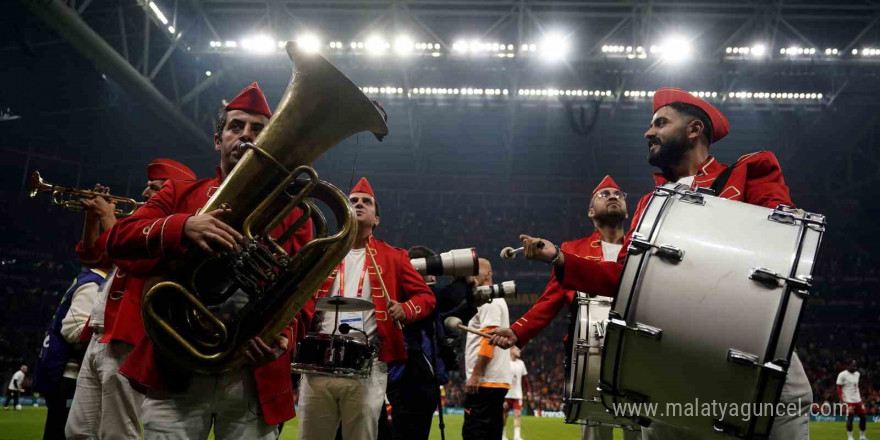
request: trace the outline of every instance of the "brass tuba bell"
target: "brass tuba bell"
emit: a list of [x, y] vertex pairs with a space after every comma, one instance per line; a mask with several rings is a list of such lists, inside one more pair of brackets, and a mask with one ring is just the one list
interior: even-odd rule
[[[258, 335], [270, 345], [349, 251], [355, 238], [357, 221], [347, 196], [328, 182], [320, 181], [310, 164], [343, 139], [362, 131], [370, 131], [378, 137], [387, 134], [388, 128], [381, 113], [356, 85], [320, 54], [304, 53], [292, 42], [287, 42], [286, 50], [294, 64], [294, 74], [272, 118], [253, 143], [242, 145], [248, 150], [200, 212], [208, 212], [226, 206], [233, 211], [223, 220], [244, 235], [246, 244], [241, 252], [230, 252], [218, 258], [190, 254], [180, 267], [171, 271], [172, 277], [149, 282], [141, 305], [145, 329], [161, 357], [187, 369], [204, 373], [216, 373], [235, 369], [244, 362], [245, 342]], [[310, 218], [313, 222], [316, 237], [292, 256], [280, 246]], [[298, 206], [305, 212], [288, 230], [274, 240], [268, 234]], [[335, 218], [335, 233], [329, 233], [328, 223], [315, 201], [325, 203]]]

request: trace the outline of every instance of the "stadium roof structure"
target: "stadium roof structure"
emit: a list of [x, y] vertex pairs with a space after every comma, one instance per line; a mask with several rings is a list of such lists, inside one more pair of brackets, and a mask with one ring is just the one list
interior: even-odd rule
[[[372, 155], [358, 159], [371, 171], [393, 177], [464, 175], [461, 186], [487, 188], [498, 176], [478, 177], [486, 171], [469, 162], [501, 162], [491, 170], [510, 183], [513, 175], [534, 180], [525, 187], [576, 191], [583, 182], [616, 170], [625, 185], [648, 176], [641, 139], [653, 89], [673, 85], [694, 91], [733, 117], [734, 133], [725, 143], [743, 146], [717, 152], [728, 160], [745, 151], [769, 146], [808, 173], [823, 168], [843, 170], [847, 187], [862, 188], [876, 178], [880, 155], [859, 145], [873, 138], [880, 81], [880, 4], [861, 1], [744, 1], [336, 0], [21, 0], [8, 5], [2, 50], [6, 64], [0, 78], [7, 86], [0, 98], [0, 120], [8, 133], [1, 146], [6, 152], [59, 164], [78, 163], [85, 179], [120, 168], [136, 176], [143, 162], [161, 154], [193, 162], [213, 163], [212, 122], [223, 100], [256, 79], [274, 103], [289, 80], [291, 68], [278, 43], [292, 39], [313, 50], [319, 50], [389, 110], [393, 134], [380, 149], [360, 137], [344, 144], [368, 143]], [[350, 171], [350, 156], [330, 153], [324, 164], [331, 174]], [[201, 176], [211, 172], [210, 165], [194, 165]], [[555, 159], [535, 159], [541, 149]], [[844, 132], [851, 142], [835, 141]], [[424, 185], [437, 188], [430, 178]]]

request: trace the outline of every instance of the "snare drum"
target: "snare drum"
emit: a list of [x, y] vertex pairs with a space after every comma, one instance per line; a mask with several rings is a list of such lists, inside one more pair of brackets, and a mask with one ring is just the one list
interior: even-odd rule
[[[815, 260], [825, 227], [825, 217], [782, 206], [772, 209], [714, 197], [672, 183], [656, 188], [632, 237], [617, 296], [609, 316], [600, 379], [603, 403], [610, 409], [626, 404], [645, 403], [657, 406], [655, 415], [628, 413], [630, 417], [645, 425], [656, 421], [687, 429], [705, 438], [722, 433], [743, 438], [767, 438], [774, 420], [766, 408], [778, 404], [790, 361], [801, 314], [808, 297]], [[705, 404], [712, 404], [716, 414], [703, 415]], [[751, 417], [742, 417], [744, 405], [751, 405]]]
[[611, 297], [591, 297], [581, 292], [576, 292], [574, 314], [570, 322], [569, 337], [570, 349], [567, 349], [565, 365], [565, 391], [563, 409], [566, 423], [582, 424], [590, 426], [609, 426], [632, 430], [639, 430], [640, 426], [630, 419], [615, 417], [604, 408], [598, 389], [601, 358], [604, 343], [606, 323], [611, 307]]
[[352, 377], [365, 378], [370, 376], [375, 346], [360, 338], [344, 335], [332, 335], [312, 332], [308, 334], [301, 340], [297, 342], [297, 349], [294, 363], [290, 366], [293, 372], [304, 374], [316, 374], [343, 377]]

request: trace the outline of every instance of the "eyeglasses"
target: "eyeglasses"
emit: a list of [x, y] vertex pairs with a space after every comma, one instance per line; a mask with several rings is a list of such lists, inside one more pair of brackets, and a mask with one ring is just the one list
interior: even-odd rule
[[621, 200], [625, 200], [627, 195], [625, 192], [617, 190], [604, 190], [597, 193], [597, 197], [606, 199], [613, 196]]

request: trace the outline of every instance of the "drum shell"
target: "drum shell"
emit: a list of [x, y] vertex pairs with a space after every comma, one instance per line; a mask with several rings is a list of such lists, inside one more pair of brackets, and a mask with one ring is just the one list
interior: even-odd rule
[[[659, 421], [705, 433], [713, 433], [716, 426], [714, 417], [690, 417], [665, 411], [669, 406], [717, 402], [738, 405], [778, 401], [807, 294], [793, 284], [785, 282], [774, 288], [749, 278], [752, 268], [763, 267], [784, 276], [810, 279], [824, 228], [824, 218], [806, 212], [801, 218], [821, 218], [821, 225], [799, 220], [789, 223], [776, 220], [776, 210], [705, 195], [684, 201], [679, 193], [658, 191], [648, 204], [636, 231], [654, 245], [672, 245], [684, 251], [681, 261], [659, 257], [655, 250], [628, 255], [617, 296], [608, 330], [600, 380], [607, 391], [602, 399], [610, 409], [615, 403], [647, 401], [658, 404], [657, 414], [640, 421]], [[735, 436], [768, 434], [772, 421], [768, 418], [752, 417], [748, 422], [727, 413], [722, 420]], [[730, 353], [743, 353], [753, 356], [754, 362], [735, 362]]]
[[611, 309], [611, 299], [606, 297], [591, 297], [581, 292], [575, 292], [568, 342], [566, 347], [564, 405], [563, 409], [566, 423], [593, 426], [610, 426], [633, 430], [639, 429], [638, 425], [629, 419], [616, 417], [607, 411], [603, 405], [598, 388], [601, 357], [603, 351], [605, 322]]
[[292, 371], [304, 374], [317, 374], [346, 377], [365, 377], [369, 376], [372, 363], [372, 356], [375, 350], [368, 342], [362, 339], [344, 335], [332, 335], [316, 333], [309, 333], [302, 340], [298, 341]]

